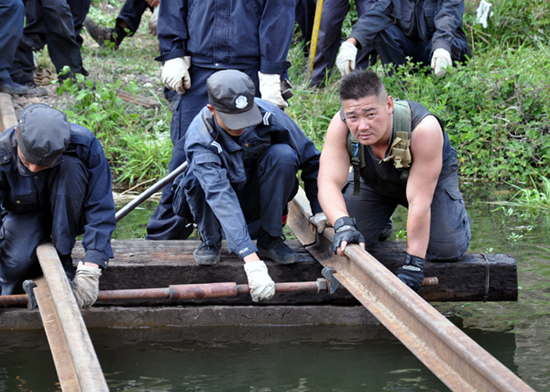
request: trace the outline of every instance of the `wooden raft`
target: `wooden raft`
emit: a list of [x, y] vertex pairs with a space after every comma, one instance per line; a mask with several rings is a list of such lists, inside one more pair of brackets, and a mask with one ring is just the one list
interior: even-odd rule
[[[100, 290], [168, 287], [169, 285], [182, 284], [225, 282], [247, 283], [242, 261], [233, 254], [229, 254], [224, 242], [221, 262], [215, 266], [199, 266], [194, 262], [193, 252], [200, 242], [195, 240], [175, 241], [113, 240], [112, 244], [115, 256], [109, 263], [100, 280]], [[438, 277], [439, 285], [435, 287], [422, 287], [419, 294], [428, 301], [516, 301], [518, 296], [516, 262], [512, 256], [500, 254], [466, 254], [460, 261], [444, 263], [426, 262], [425, 273], [427, 277]], [[266, 262], [270, 275], [275, 282], [314, 281], [321, 276], [322, 267], [300, 244], [297, 240], [291, 240], [286, 243], [300, 254], [300, 262], [292, 265], [279, 265], [270, 261]], [[358, 301], [343, 287], [334, 294], [286, 293], [278, 294], [265, 305], [303, 305], [320, 304], [343, 305], [357, 305]], [[387, 242], [379, 244], [371, 254], [393, 272], [401, 266], [406, 246], [405, 242]], [[180, 301], [183, 303], [210, 304], [252, 304], [250, 297], [246, 295], [232, 298], [228, 298]], [[168, 300], [132, 300], [124, 304], [135, 305], [166, 303]], [[77, 243], [72, 254], [74, 261], [82, 260], [84, 253], [81, 243]]]

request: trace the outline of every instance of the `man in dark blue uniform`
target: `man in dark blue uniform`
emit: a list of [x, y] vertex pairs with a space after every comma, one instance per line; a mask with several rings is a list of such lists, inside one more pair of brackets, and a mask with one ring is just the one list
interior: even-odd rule
[[444, 76], [446, 67], [452, 67], [454, 62], [463, 62], [471, 57], [471, 51], [464, 32], [462, 22], [465, 7], [464, 0], [423, 0], [419, 1], [405, 0], [379, 0], [367, 13], [360, 17], [348, 39], [342, 43], [336, 62], [341, 73], [345, 75], [355, 69], [355, 57], [358, 50], [373, 45], [383, 64], [392, 64], [398, 66], [406, 63], [409, 56], [412, 62], [431, 66], [436, 76]]
[[[186, 161], [183, 145], [187, 129], [192, 120], [208, 102], [206, 80], [216, 71], [227, 69], [236, 69], [246, 73], [253, 81], [256, 87], [256, 95], [282, 108], [288, 106], [281, 93], [281, 79], [291, 64], [286, 60], [294, 29], [295, 13], [295, 0], [231, 0], [220, 2], [197, 0], [160, 1], [157, 30], [161, 52], [157, 60], [164, 62], [162, 80], [166, 86], [180, 94], [174, 108], [171, 129], [173, 148], [168, 171], [172, 171]], [[163, 190], [160, 202], [149, 222], [147, 240], [186, 239], [192, 231], [192, 227], [186, 227], [188, 219], [174, 215], [172, 209], [173, 191], [170, 183]]]
[[[109, 259], [113, 257], [110, 241], [115, 225], [115, 209], [111, 186], [111, 172], [101, 145], [92, 132], [81, 126], [68, 122], [64, 114], [44, 104], [34, 104], [23, 110], [18, 126], [9, 129], [0, 135], [0, 203], [3, 212], [0, 230], [0, 282], [3, 295], [12, 294], [18, 283], [30, 273], [37, 264], [36, 247], [42, 242], [51, 239], [57, 251], [69, 279], [73, 279], [74, 293], [80, 307], [90, 307], [97, 299], [99, 278]], [[72, 262], [71, 253], [76, 237], [81, 234], [86, 257], [77, 265], [76, 274]]]
[[[323, 87], [330, 71], [334, 67], [337, 55], [341, 42], [341, 31], [344, 20], [350, 8], [350, 0], [324, 0], [323, 5], [322, 14], [319, 29], [316, 52], [312, 74], [312, 86]], [[354, 59], [357, 69], [363, 69], [375, 62], [376, 58], [376, 53], [372, 45], [366, 45], [361, 51], [356, 51], [356, 58]], [[356, 0], [357, 13], [359, 17], [367, 13], [377, 0]]]
[[[397, 276], [407, 285], [417, 291], [421, 287], [424, 276], [424, 260], [455, 261], [467, 251], [470, 240], [470, 227], [471, 219], [466, 212], [458, 181], [458, 163], [456, 151], [451, 145], [439, 119], [419, 103], [404, 101], [408, 111], [395, 111], [396, 104], [376, 74], [368, 71], [354, 71], [342, 79], [340, 89], [342, 110], [334, 116], [329, 126], [320, 162], [319, 182], [319, 200], [328, 219], [333, 224], [335, 231], [333, 246], [336, 253], [342, 255], [348, 243], [358, 243], [369, 250], [377, 243], [396, 207], [402, 205], [408, 208], [407, 231], [407, 253], [402, 267], [397, 270]], [[349, 132], [355, 138], [358, 148], [363, 148], [364, 155], [360, 171], [358, 192], [354, 192], [354, 175], [349, 176], [350, 157], [347, 142]], [[410, 134], [408, 153], [401, 154], [411, 166], [406, 178], [395, 161], [394, 141], [399, 142], [398, 132], [408, 132], [395, 125], [405, 123]]]
[[[265, 264], [260, 258], [268, 258], [280, 264], [290, 264], [298, 261], [298, 254], [287, 246], [282, 238], [283, 230], [281, 219], [288, 203], [298, 191], [299, 184], [296, 175], [300, 169], [306, 193], [314, 214], [322, 215], [317, 196], [317, 174], [320, 153], [297, 125], [275, 105], [255, 97], [254, 83], [245, 73], [235, 70], [225, 70], [214, 73], [207, 81], [209, 102], [193, 120], [185, 137], [185, 151], [188, 157], [189, 167], [182, 184], [188, 203], [201, 236], [201, 244], [194, 253], [195, 260], [201, 265], [212, 265], [219, 262], [223, 230], [230, 251], [236, 253], [244, 262], [253, 300], [269, 299], [274, 293], [273, 282], [269, 276]], [[247, 227], [247, 223], [260, 220], [257, 245], [252, 240]]]

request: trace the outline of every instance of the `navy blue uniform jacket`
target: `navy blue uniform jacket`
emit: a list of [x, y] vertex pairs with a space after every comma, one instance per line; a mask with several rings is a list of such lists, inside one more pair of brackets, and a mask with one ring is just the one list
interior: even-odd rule
[[317, 198], [317, 180], [320, 153], [314, 144], [292, 120], [279, 108], [259, 98], [254, 99], [263, 116], [263, 122], [255, 126], [247, 128], [236, 142], [224, 131], [217, 132], [214, 118], [206, 106], [193, 120], [186, 135], [185, 148], [190, 168], [201, 184], [208, 204], [218, 219], [226, 236], [229, 249], [240, 255], [244, 249], [252, 250], [257, 249], [249, 235], [246, 222], [234, 189], [238, 189], [247, 182], [247, 173], [251, 172], [257, 157], [269, 146], [280, 143], [287, 144], [297, 152], [304, 188], [314, 214], [322, 211]]
[[282, 74], [291, 66], [286, 58], [290, 47], [293, 31], [295, 16], [295, 0], [168, 0], [160, 3], [157, 31], [161, 54], [156, 60], [161, 61], [190, 55], [192, 64], [200, 67], [220, 69], [257, 69], [266, 74]]
[[[112, 193], [111, 180], [111, 172], [101, 144], [90, 130], [84, 127], [71, 123], [71, 136], [70, 143], [60, 159], [65, 155], [75, 156], [85, 163], [88, 173], [87, 195], [83, 206], [85, 223], [82, 244], [86, 252], [85, 257], [83, 261], [97, 264], [104, 268], [109, 258], [114, 257], [110, 242], [112, 233], [116, 227], [115, 216], [115, 208]], [[44, 177], [37, 173], [31, 176], [18, 158], [15, 126], [0, 134], [0, 203], [3, 208], [11, 213], [27, 213], [40, 210], [49, 206], [49, 195], [43, 191], [45, 184]]]

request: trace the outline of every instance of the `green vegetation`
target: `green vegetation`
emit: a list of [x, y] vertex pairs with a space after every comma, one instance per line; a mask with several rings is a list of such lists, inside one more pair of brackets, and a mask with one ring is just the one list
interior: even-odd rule
[[[393, 77], [383, 77], [390, 93], [395, 97], [419, 101], [441, 118], [459, 155], [462, 176], [489, 181], [506, 181], [516, 184], [528, 184], [531, 178], [545, 180], [550, 174], [550, 47], [550, 8], [546, 0], [493, 0], [494, 12], [486, 29], [474, 21], [479, 0], [466, 0], [465, 29], [473, 49], [473, 57], [469, 63], [453, 69], [444, 78], [437, 78], [430, 72], [413, 73], [413, 63], [399, 69]], [[67, 91], [71, 96], [58, 104], [59, 108], [68, 112], [70, 120], [90, 127], [102, 141], [114, 172], [114, 178], [119, 187], [124, 188], [164, 175], [171, 152], [169, 133], [171, 113], [162, 95], [159, 63], [152, 60], [158, 53], [158, 42], [146, 32], [147, 12], [137, 35], [125, 39], [119, 50], [99, 47], [86, 35], [83, 48], [84, 64], [98, 84], [95, 90], [67, 84], [60, 87], [59, 92]], [[289, 71], [295, 95], [287, 112], [321, 148], [330, 119], [339, 108], [338, 88], [339, 74], [337, 70], [332, 75], [326, 88], [319, 90], [307, 87], [306, 60], [296, 39], [290, 54], [291, 67]], [[97, 23], [112, 26], [121, 4], [93, 1], [91, 15]], [[121, 100], [115, 95], [119, 88], [157, 100], [162, 103], [161, 109], [147, 109]], [[347, 35], [357, 16], [352, 13], [344, 25]], [[378, 62], [375, 69], [382, 77], [384, 72]], [[38, 56], [39, 65], [44, 63], [43, 54]]]

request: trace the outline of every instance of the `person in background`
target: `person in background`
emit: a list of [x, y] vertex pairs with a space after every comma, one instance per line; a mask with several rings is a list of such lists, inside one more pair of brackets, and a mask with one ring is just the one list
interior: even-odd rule
[[407, 63], [409, 56], [412, 62], [431, 67], [436, 76], [444, 76], [447, 67], [452, 67], [454, 62], [463, 62], [473, 56], [463, 29], [463, 16], [465, 8], [464, 0], [431, 0], [427, 1], [399, 0], [379, 0], [367, 13], [361, 16], [355, 25], [348, 39], [342, 43], [336, 62], [341, 74], [345, 75], [352, 71], [356, 68], [356, 55], [358, 50], [373, 46], [378, 54], [383, 65], [393, 64], [395, 67]]
[[[111, 28], [106, 28], [98, 25], [87, 16], [84, 22], [86, 29], [90, 35], [100, 46], [104, 46], [108, 42], [114, 43], [114, 49], [118, 49], [121, 43], [126, 36], [132, 36], [138, 30], [143, 13], [148, 9], [154, 11], [159, 4], [160, 0], [126, 0], [123, 5], [116, 19], [115, 26]], [[155, 26], [155, 36], [156, 34], [156, 24]]]
[[[115, 209], [111, 185], [111, 172], [101, 144], [89, 129], [68, 122], [64, 114], [44, 104], [33, 104], [23, 110], [18, 125], [7, 130], [0, 135], [0, 204], [3, 212], [0, 227], [0, 282], [2, 295], [12, 294], [24, 278], [35, 273], [38, 266], [36, 248], [40, 243], [51, 240], [56, 249], [68, 278], [72, 279], [75, 296], [79, 307], [89, 307], [97, 300], [100, 274], [113, 256], [110, 240], [115, 227]], [[71, 254], [76, 238], [80, 233], [85, 251], [84, 259], [79, 262], [75, 273], [72, 261]]]
[[[456, 151], [451, 145], [440, 120], [419, 103], [408, 101], [398, 101], [389, 96], [380, 78], [371, 70], [353, 72], [342, 78], [339, 90], [342, 108], [333, 118], [329, 126], [320, 161], [320, 170], [318, 178], [319, 200], [328, 220], [332, 223], [335, 231], [333, 246], [335, 253], [342, 255], [348, 243], [358, 243], [369, 251], [377, 244], [387, 225], [389, 219], [398, 205], [408, 208], [407, 229], [407, 251], [403, 266], [397, 270], [397, 276], [412, 289], [418, 291], [424, 279], [424, 260], [455, 261], [467, 251], [471, 235], [470, 229], [471, 219], [466, 212], [458, 181], [458, 163]], [[354, 173], [349, 174], [350, 162], [354, 167]]]
[[[172, 171], [185, 162], [184, 137], [191, 122], [209, 101], [205, 81], [218, 70], [235, 69], [246, 73], [254, 82], [256, 95], [281, 108], [289, 106], [282, 95], [281, 83], [290, 65], [287, 59], [295, 24], [295, 0], [230, 0], [223, 2], [180, 0], [160, 1], [157, 31], [161, 53], [157, 60], [163, 62], [162, 81], [170, 89], [180, 94], [174, 107], [171, 128], [172, 154], [168, 170]], [[172, 184], [168, 184], [164, 189], [158, 206], [149, 220], [146, 239], [153, 240], [186, 239], [193, 231], [188, 218], [175, 215], [172, 208], [173, 195]]]
[[[334, 68], [339, 48], [341, 43], [342, 27], [344, 20], [350, 9], [350, 0], [324, 0], [319, 30], [317, 45], [313, 68], [311, 85], [317, 87], [323, 87], [328, 79], [330, 71]], [[358, 69], [364, 69], [370, 65], [374, 64], [376, 60], [376, 52], [372, 45], [366, 45], [360, 50], [356, 51], [354, 59], [355, 65]], [[356, 0], [357, 13], [359, 17], [367, 13], [377, 0]]]
[[[194, 253], [196, 263], [203, 265], [213, 265], [219, 262], [222, 237], [226, 237], [228, 249], [238, 255], [245, 263], [244, 267], [251, 289], [252, 300], [257, 301], [271, 298], [275, 294], [274, 285], [263, 259], [268, 258], [279, 264], [290, 264], [298, 262], [298, 254], [286, 245], [283, 238], [282, 216], [286, 214], [287, 203], [297, 194], [299, 183], [296, 175], [301, 170], [301, 178], [315, 218], [324, 217], [317, 199], [317, 180], [319, 153], [313, 143], [291, 119], [276, 106], [260, 98], [255, 98], [255, 87], [251, 77], [237, 70], [223, 70], [215, 73], [207, 79], [208, 103], [193, 120], [185, 137], [185, 151], [190, 165], [181, 183], [184, 193], [201, 236], [201, 243]], [[257, 244], [252, 241], [246, 223], [260, 221]]]
[[0, 0], [0, 92], [9, 94], [28, 95], [36, 95], [30, 87], [17, 83], [13, 80], [11, 75], [15, 54], [23, 33], [25, 10], [24, 3], [20, 0]]
[[84, 20], [89, 10], [91, 0], [25, 0], [26, 22], [24, 33], [17, 50], [12, 71], [12, 77], [17, 83], [36, 86], [34, 80], [34, 62], [33, 51], [41, 50], [47, 45], [50, 58], [55, 67], [57, 73], [60, 74], [65, 66], [69, 66], [70, 72], [59, 76], [60, 81], [78, 74], [89, 76], [88, 72], [83, 65], [81, 50], [83, 40], [80, 34]]

